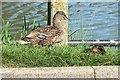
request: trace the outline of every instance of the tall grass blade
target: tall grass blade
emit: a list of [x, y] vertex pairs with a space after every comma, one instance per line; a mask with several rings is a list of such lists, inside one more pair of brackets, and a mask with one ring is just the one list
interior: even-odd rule
[[23, 37], [23, 33], [21, 33], [21, 39]]
[[2, 17], [2, 25], [6, 24], [5, 23], [4, 19]]
[[32, 30], [35, 30], [36, 28], [35, 24], [36, 20], [35, 18], [32, 25]]
[[8, 32], [8, 28], [9, 22], [7, 22], [7, 24], [5, 26], [5, 37], [8, 38], [9, 36]]
[[41, 27], [40, 22], [38, 22], [38, 27]]
[[24, 30], [26, 31], [27, 24], [26, 23], [26, 16], [24, 16]]
[[76, 33], [76, 32], [80, 30], [81, 29], [78, 29], [76, 30], [69, 35], [67, 36], [70, 37]]

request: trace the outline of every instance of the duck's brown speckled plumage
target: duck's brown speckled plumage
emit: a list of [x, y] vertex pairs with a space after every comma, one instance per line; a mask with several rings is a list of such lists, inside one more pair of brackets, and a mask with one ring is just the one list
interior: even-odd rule
[[[25, 43], [35, 45], [37, 46], [42, 45], [50, 45], [61, 42], [62, 41], [58, 38], [63, 34], [63, 30], [59, 27], [61, 27], [60, 22], [63, 18], [65, 21], [65, 18], [67, 18], [64, 12], [60, 11], [59, 11], [54, 15], [53, 20], [53, 26], [48, 25], [40, 27], [39, 27], [31, 32], [31, 33], [26, 36], [20, 40], [19, 39], [19, 43], [23, 44], [27, 44]], [[45, 34], [46, 35], [44, 39], [42, 39], [38, 38], [39, 34], [40, 36], [41, 34]]]

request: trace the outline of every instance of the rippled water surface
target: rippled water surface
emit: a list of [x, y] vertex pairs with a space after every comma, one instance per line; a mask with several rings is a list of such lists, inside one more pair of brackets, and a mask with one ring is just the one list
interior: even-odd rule
[[27, 2], [5, 2], [3, 3], [2, 4], [2, 18], [6, 21], [10, 21], [11, 26], [9, 26], [9, 28], [10, 34], [14, 34], [19, 33], [22, 29], [23, 24], [24, 26], [24, 22], [23, 18], [25, 15], [26, 19], [27, 25], [30, 25], [29, 28], [31, 25], [31, 23], [32, 25], [35, 19], [36, 23], [35, 25], [37, 26], [40, 22], [41, 25], [47, 24], [47, 2], [42, 3], [40, 2], [32, 3], [34, 2], [25, 3]]
[[[72, 32], [78, 29], [80, 29], [73, 35], [74, 37], [75, 38], [71, 37], [70, 39], [118, 39], [118, 3], [116, 2], [100, 2], [96, 3], [90, 2], [69, 2], [69, 18], [71, 19], [71, 23], [69, 20], [69, 32]], [[22, 28], [23, 24], [23, 17], [26, 16], [27, 20], [27, 22], [29, 25], [32, 24], [34, 19], [36, 20], [36, 24], [37, 26], [39, 22], [42, 26], [43, 25], [47, 24], [47, 4], [45, 1], [44, 3], [40, 2], [32, 3], [34, 2], [29, 3], [21, 2], [7, 2], [3, 3], [2, 4], [2, 16], [5, 20], [6, 21], [10, 21], [11, 25], [9, 28], [10, 34], [15, 34], [20, 32]]]
[[[75, 37], [77, 39], [87, 38], [88, 39], [117, 39], [118, 37], [118, 3], [112, 2], [105, 2], [93, 3], [85, 2], [77, 3], [71, 2], [73, 3], [69, 3], [69, 6], [72, 6], [70, 7], [69, 8], [69, 16], [72, 20], [72, 23], [69, 22], [69, 25], [70, 29], [80, 29], [80, 30]], [[85, 36], [86, 34], [88, 36]], [[85, 35], [83, 35], [84, 33]]]

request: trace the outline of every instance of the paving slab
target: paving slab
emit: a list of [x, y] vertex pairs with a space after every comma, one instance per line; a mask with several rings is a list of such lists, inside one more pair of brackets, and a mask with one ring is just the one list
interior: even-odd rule
[[84, 67], [86, 66], [82, 67], [49, 67], [33, 68], [4, 68], [0, 69], [2, 70], [2, 78], [92, 78], [93, 80], [94, 76], [94, 72], [92, 68], [88, 66]]
[[98, 78], [118, 78], [119, 74], [118, 73], [118, 66], [93, 66], [93, 67], [95, 71], [95, 77]]

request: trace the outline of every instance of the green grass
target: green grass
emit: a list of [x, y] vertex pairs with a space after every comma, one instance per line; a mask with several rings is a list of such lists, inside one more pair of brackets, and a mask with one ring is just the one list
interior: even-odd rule
[[10, 39], [11, 41], [11, 38], [9, 34], [8, 26], [10, 25], [9, 22], [9, 21], [5, 23], [4, 19], [2, 19], [2, 25], [5, 27], [3, 27], [0, 35], [0, 39], [4, 42], [2, 43], [11, 43]]
[[69, 46], [53, 47], [37, 47], [26, 45], [2, 45], [2, 61], [3, 67], [55, 67], [72, 66], [103, 66], [108, 65], [106, 66], [113, 65], [118, 65], [120, 64], [118, 59], [118, 50], [117, 50], [110, 48], [105, 48], [106, 52], [104, 55], [99, 55], [101, 54], [94, 55], [91, 53], [84, 53], [83, 51], [84, 49], [90, 47], [86, 45], [73, 46]]

